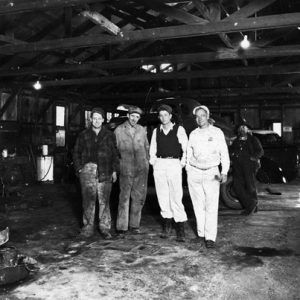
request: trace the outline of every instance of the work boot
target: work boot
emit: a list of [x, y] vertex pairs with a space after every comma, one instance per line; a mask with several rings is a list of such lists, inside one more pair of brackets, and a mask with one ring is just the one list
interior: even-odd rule
[[178, 222], [177, 221], [176, 226], [177, 224], [176, 229], [177, 236], [176, 241], [179, 242], [185, 242], [185, 235], [184, 226], [184, 222]]
[[172, 218], [164, 218], [163, 221], [163, 230], [160, 236], [160, 237], [165, 239], [169, 237], [171, 233], [172, 229]]
[[92, 236], [93, 236], [94, 232], [94, 228], [89, 226], [84, 226], [81, 230], [79, 236], [80, 237], [84, 238], [88, 238]]

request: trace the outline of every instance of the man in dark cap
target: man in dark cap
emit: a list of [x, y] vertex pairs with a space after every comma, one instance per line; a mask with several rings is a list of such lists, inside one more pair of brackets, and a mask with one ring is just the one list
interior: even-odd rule
[[111, 226], [111, 219], [109, 201], [111, 191], [112, 183], [117, 180], [117, 173], [119, 169], [119, 164], [118, 151], [116, 147], [116, 139], [114, 134], [103, 126], [105, 115], [102, 108], [96, 106], [91, 113], [91, 126], [80, 133], [77, 139], [74, 150], [73, 157], [75, 169], [79, 177], [82, 191], [83, 217], [83, 227], [80, 234], [85, 237], [93, 236], [94, 230], [95, 206], [97, 198], [99, 205], [99, 228], [100, 232], [105, 239], [111, 238], [110, 230]]
[[244, 210], [242, 214], [246, 215], [250, 215], [257, 211], [257, 193], [255, 183], [255, 176], [260, 164], [259, 160], [263, 155], [264, 152], [259, 140], [251, 134], [251, 130], [249, 129], [249, 125], [245, 123], [241, 123], [237, 128], [237, 137], [234, 141], [231, 147], [231, 152], [233, 172], [233, 187], [236, 194]]
[[149, 143], [147, 137], [147, 133], [145, 128], [138, 124], [138, 122], [143, 112], [138, 106], [130, 106], [127, 114], [128, 120], [116, 128], [115, 132], [117, 143], [117, 147], [120, 154], [120, 175], [119, 179], [120, 185], [120, 190], [118, 212], [116, 227], [119, 237], [123, 237], [126, 232], [127, 232], [129, 228], [132, 233], [136, 234], [140, 233], [140, 228], [141, 212], [146, 199], [149, 162]]
[[186, 161], [186, 150], [188, 139], [184, 128], [176, 124], [172, 123], [172, 108], [167, 105], [161, 105], [158, 109], [159, 118], [161, 123], [153, 132], [150, 147], [150, 162], [153, 166], [155, 184], [157, 196], [161, 211], [161, 215], [163, 219], [163, 230], [161, 238], [167, 238], [171, 233], [173, 218], [176, 224], [177, 241], [181, 242], [185, 242], [184, 223], [188, 219], [182, 202], [183, 191], [182, 188], [182, 169], [185, 165]]

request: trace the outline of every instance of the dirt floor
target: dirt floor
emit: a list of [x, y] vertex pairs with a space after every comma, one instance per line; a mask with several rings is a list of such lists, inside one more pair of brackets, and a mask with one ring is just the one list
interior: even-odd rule
[[[239, 211], [228, 210], [220, 206], [217, 246], [213, 251], [191, 243], [190, 239], [194, 238], [195, 223], [189, 199], [185, 195], [185, 204], [190, 218], [186, 226], [187, 238], [186, 243], [177, 243], [174, 236], [168, 240], [163, 240], [158, 237], [161, 229], [155, 194], [150, 188], [142, 220], [142, 235], [128, 235], [122, 240], [103, 240], [98, 233], [90, 239], [78, 239], [80, 208], [80, 198], [74, 185], [61, 185], [47, 184], [23, 187], [10, 197], [2, 200], [2, 208], [7, 210], [0, 215], [1, 228], [8, 224], [11, 234], [8, 246], [15, 246], [23, 253], [35, 259], [38, 263], [39, 270], [32, 273], [28, 279], [20, 283], [0, 289], [0, 299], [85, 299], [248, 299], [300, 299], [300, 215], [300, 180], [287, 185], [272, 185], [272, 189], [281, 191], [283, 195], [269, 195], [264, 184], [259, 186], [259, 212], [250, 217], [241, 216]], [[114, 201], [112, 207], [117, 206]]]

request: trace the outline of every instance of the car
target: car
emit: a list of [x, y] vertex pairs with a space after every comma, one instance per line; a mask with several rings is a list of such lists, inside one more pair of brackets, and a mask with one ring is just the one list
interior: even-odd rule
[[264, 151], [264, 155], [261, 160], [262, 169], [265, 170], [265, 174], [258, 174], [258, 180], [259, 180], [265, 183], [285, 183], [294, 179], [297, 175], [299, 164], [299, 159], [298, 150], [295, 145], [284, 142], [282, 138], [275, 132], [270, 130], [252, 130], [252, 134], [259, 139], [263, 147]]
[[[288, 144], [282, 140], [282, 139], [276, 132], [269, 130], [251, 130], [252, 134], [259, 139], [264, 150], [264, 154], [260, 160], [261, 166], [256, 175], [256, 178], [259, 182], [267, 184], [274, 183], [285, 183], [292, 180], [297, 176], [299, 165], [299, 156], [297, 147], [294, 145]], [[240, 209], [241, 206], [235, 194], [232, 186], [233, 186], [232, 176], [229, 176], [227, 182], [221, 186], [220, 194], [225, 205], [234, 209]]]

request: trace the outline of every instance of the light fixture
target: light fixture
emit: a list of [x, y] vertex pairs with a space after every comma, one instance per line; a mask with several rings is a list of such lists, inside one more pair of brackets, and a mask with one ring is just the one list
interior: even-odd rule
[[247, 39], [247, 35], [244, 35], [244, 37], [240, 44], [240, 46], [244, 49], [245, 49], [249, 48], [250, 44], [249, 40]]
[[39, 80], [37, 80], [33, 85], [34, 89], [39, 90], [43, 87], [42, 86]]

